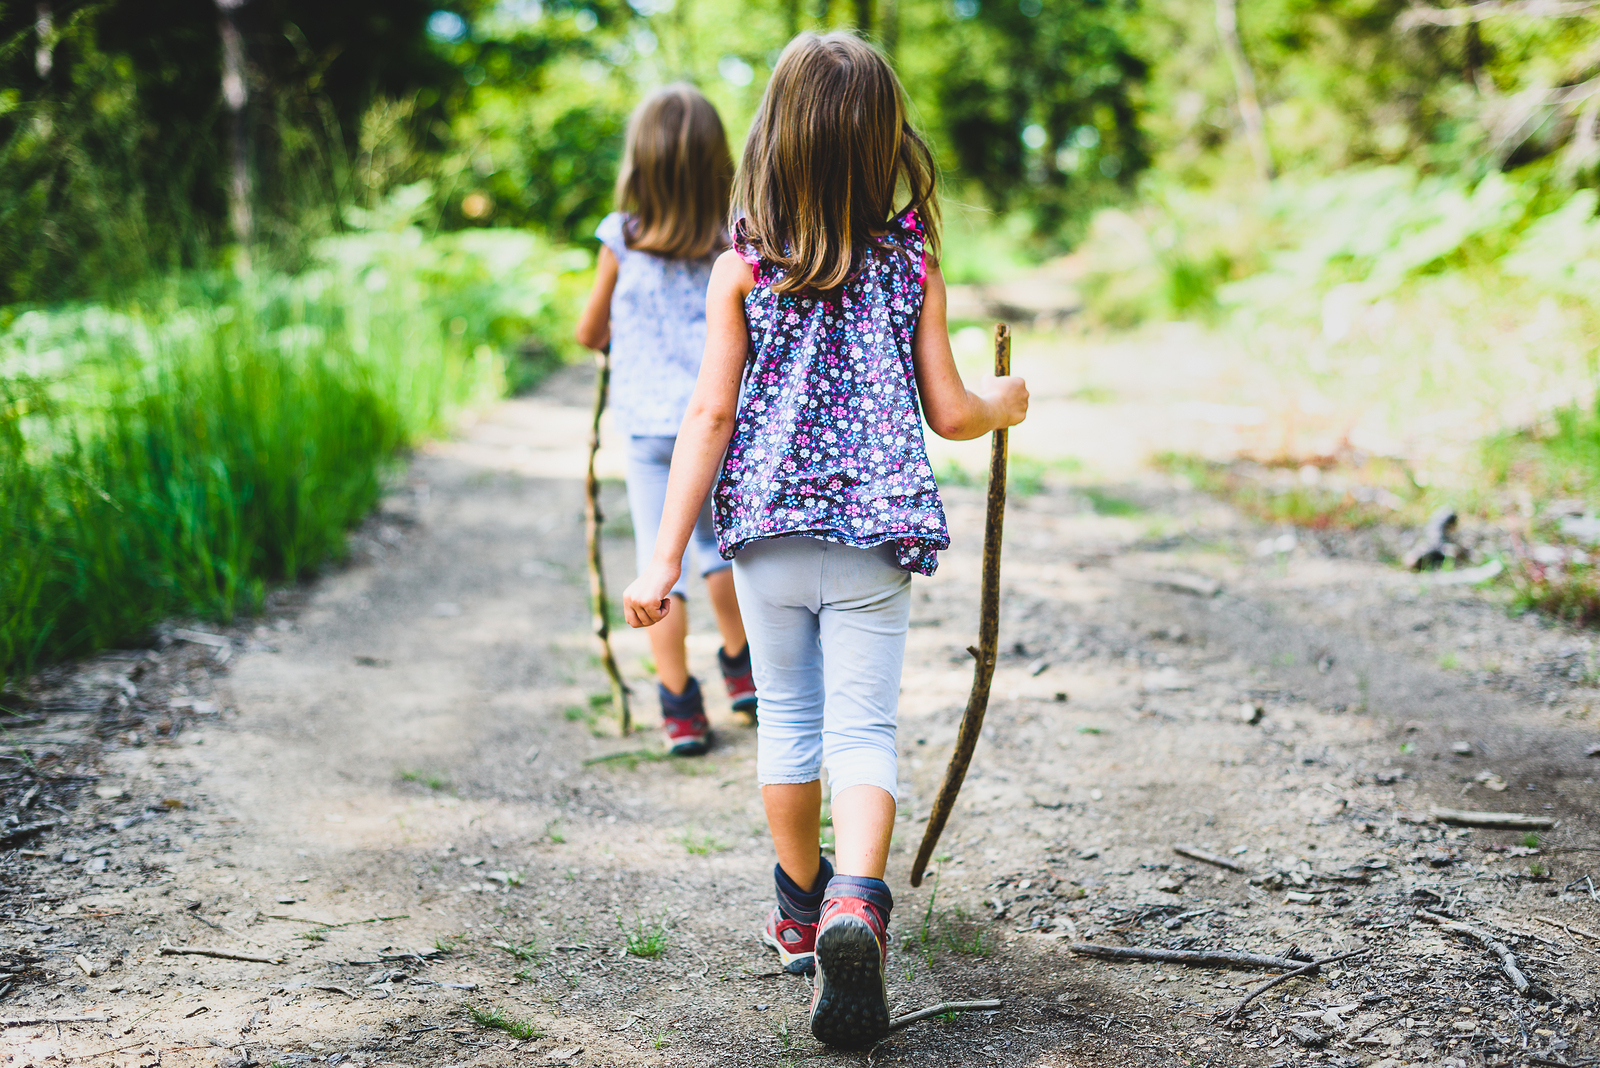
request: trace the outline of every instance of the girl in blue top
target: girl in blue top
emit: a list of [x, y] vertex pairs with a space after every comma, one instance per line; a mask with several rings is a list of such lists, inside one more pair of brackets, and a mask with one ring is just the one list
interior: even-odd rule
[[[715, 256], [728, 246], [725, 225], [733, 167], [722, 124], [713, 106], [692, 85], [676, 84], [657, 91], [639, 105], [630, 120], [616, 198], [620, 210], [605, 217], [596, 231], [601, 244], [596, 280], [577, 328], [578, 341], [592, 349], [610, 348], [613, 367], [612, 418], [628, 439], [626, 482], [640, 571], [653, 556], [676, 436], [698, 373], [706, 337], [706, 292]], [[717, 553], [709, 500], [703, 495], [692, 525], [692, 540], [723, 639], [718, 659], [734, 709], [755, 714], [756, 696], [747, 644], [728, 562]], [[710, 732], [699, 684], [687, 671], [687, 612], [680, 608], [671, 623], [650, 632], [668, 748], [678, 755], [699, 755], [709, 747]], [[686, 588], [676, 577], [669, 594], [683, 603]], [[686, 546], [680, 543], [677, 558], [681, 575]]]
[[[713, 488], [718, 545], [732, 566], [761, 696], [757, 771], [777, 858], [777, 900], [762, 935], [789, 971], [815, 970], [811, 1026], [829, 1044], [866, 1049], [887, 1034], [889, 1019], [883, 979], [891, 895], [883, 879], [895, 813], [895, 719], [909, 612], [910, 573], [932, 574], [949, 535], [924, 445], [922, 419], [943, 438], [970, 439], [1023, 420], [1029, 397], [1020, 377], [988, 378], [969, 391], [955, 368], [945, 323], [945, 289], [937, 264], [938, 224], [931, 154], [907, 122], [902, 90], [884, 58], [855, 36], [804, 34], [784, 49], [762, 100], [736, 181], [734, 247], [715, 261], [707, 301], [708, 338], [699, 377], [678, 436], [655, 553], [623, 597], [630, 626], [661, 626], [674, 618], [669, 597], [706, 493]], [[823, 766], [828, 769], [836, 850], [834, 865], [819, 856], [821, 784]], [[905, 190], [908, 203], [896, 210], [896, 188]]]

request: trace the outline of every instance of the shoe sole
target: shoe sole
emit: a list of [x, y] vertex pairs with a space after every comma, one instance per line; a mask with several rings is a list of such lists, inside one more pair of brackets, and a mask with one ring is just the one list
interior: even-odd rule
[[757, 712], [758, 706], [758, 697], [753, 696], [732, 701], [731, 707], [733, 711], [749, 714], [754, 718]]
[[762, 942], [779, 953], [781, 969], [790, 975], [813, 974], [815, 970], [815, 958], [813, 953], [792, 953], [775, 937], [767, 931], [762, 931]]
[[668, 753], [674, 756], [698, 756], [705, 755], [708, 751], [710, 746], [709, 738], [704, 740], [693, 740], [680, 742], [669, 746]]
[[844, 916], [830, 923], [818, 936], [816, 947], [816, 993], [811, 1016], [811, 1031], [820, 1042], [840, 1048], [858, 1050], [869, 1049], [888, 1035], [890, 1021], [883, 978], [883, 959], [879, 944], [865, 921], [853, 916]]

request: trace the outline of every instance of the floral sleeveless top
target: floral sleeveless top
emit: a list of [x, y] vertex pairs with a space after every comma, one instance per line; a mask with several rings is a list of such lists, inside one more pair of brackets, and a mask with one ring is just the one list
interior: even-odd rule
[[865, 549], [892, 542], [900, 568], [927, 576], [935, 573], [938, 550], [949, 546], [945, 514], [926, 451], [913, 369], [912, 340], [921, 309], [925, 280], [923, 236], [915, 213], [909, 210], [892, 221], [883, 247], [868, 248], [853, 276], [830, 298], [772, 291], [782, 272], [748, 242], [742, 219], [736, 228], [734, 250], [753, 267], [755, 284], [744, 303], [752, 350], [742, 386], [736, 424], [713, 495], [719, 550], [730, 560], [743, 546], [764, 539], [798, 534]]

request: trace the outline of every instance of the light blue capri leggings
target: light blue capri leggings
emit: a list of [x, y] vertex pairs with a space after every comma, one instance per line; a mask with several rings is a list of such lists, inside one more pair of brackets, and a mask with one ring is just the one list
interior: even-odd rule
[[[625, 472], [627, 494], [634, 531], [637, 569], [642, 574], [652, 557], [664, 510], [668, 477], [676, 437], [633, 436], [629, 440]], [[729, 567], [731, 563], [720, 557], [713, 527], [711, 500], [708, 495], [696, 523], [690, 542], [695, 560], [704, 576]], [[689, 573], [687, 550], [681, 564], [680, 578], [671, 593], [686, 598], [686, 577]]]
[[751, 649], [754, 678], [762, 702], [758, 725], [757, 778], [761, 785], [806, 783], [820, 779], [820, 769], [826, 764], [831, 797], [852, 786], [873, 785], [895, 796], [897, 783], [896, 716], [910, 607], [910, 575], [895, 564], [892, 545], [861, 550], [800, 535], [759, 541], [740, 550], [734, 562], [735, 586]]

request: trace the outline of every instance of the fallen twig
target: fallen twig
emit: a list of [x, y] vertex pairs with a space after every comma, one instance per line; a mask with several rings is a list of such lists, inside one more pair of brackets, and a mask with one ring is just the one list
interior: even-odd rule
[[1532, 984], [1522, 972], [1512, 951], [1503, 943], [1476, 925], [1453, 920], [1421, 908], [1417, 913], [1420, 917], [1449, 931], [1469, 936], [1499, 957], [1502, 969], [1520, 995], [1541, 1000], [1552, 1000], [1552, 995], [1541, 987]]
[[360, 1000], [360, 995], [344, 987], [328, 984], [322, 985], [313, 985], [311, 989], [322, 991], [332, 992], [341, 994], [352, 1000]]
[[1559, 1068], [1585, 1068], [1593, 1065], [1600, 1064], [1600, 1058], [1591, 1058], [1575, 1061], [1569, 1061], [1532, 1054], [1526, 1054], [1525, 1059], [1531, 1064], [1555, 1066]]
[[1260, 984], [1246, 995], [1223, 1020], [1230, 1025], [1235, 1022], [1246, 1007], [1256, 998], [1274, 987], [1294, 978], [1314, 974], [1324, 965], [1366, 954], [1370, 950], [1364, 949], [1307, 963], [1291, 971]]
[[1571, 934], [1581, 935], [1592, 940], [1600, 941], [1600, 934], [1577, 925], [1566, 923], [1542, 916], [1536, 916], [1532, 917], [1539, 921], [1562, 929]]
[[1268, 955], [1226, 950], [1172, 950], [1137, 947], [1111, 946], [1089, 943], [1069, 943], [1067, 948], [1077, 955], [1113, 960], [1150, 961], [1211, 968], [1248, 967], [1284, 970], [1297, 969], [1310, 962]]
[[58, 821], [50, 820], [24, 824], [0, 833], [0, 846], [7, 845], [56, 826]]
[[140, 1038], [140, 1039], [115, 1047], [93, 1053], [72, 1055], [66, 1059], [70, 1060], [87, 1060], [117, 1052], [148, 1043], [148, 1038]]
[[325, 922], [307, 918], [295, 917], [284, 914], [267, 914], [266, 919], [303, 923], [331, 930], [350, 926], [374, 923], [409, 918], [410, 915], [380, 916], [364, 919], [340, 922]]
[[1247, 873], [1250, 869], [1246, 866], [1227, 857], [1205, 850], [1193, 845], [1179, 844], [1173, 846], [1173, 851], [1179, 855], [1227, 869], [1239, 873]]
[[986, 1000], [943, 1002], [898, 1017], [891, 1021], [888, 1029], [895, 1031], [924, 1019], [951, 1012], [997, 1009], [1003, 1004], [1000, 999], [986, 999]]
[[1439, 822], [1459, 826], [1487, 828], [1530, 830], [1551, 829], [1557, 822], [1549, 818], [1518, 813], [1459, 810], [1443, 808], [1432, 808], [1431, 817]]
[[1350, 1037], [1350, 1042], [1361, 1038], [1383, 1026], [1399, 1021], [1412, 1014], [1413, 1010], [1408, 1009], [1382, 1019]]
[[259, 963], [282, 964], [282, 959], [263, 955], [238, 952], [219, 948], [161, 945], [158, 951], [160, 955], [190, 955]]
[[108, 1023], [108, 1015], [101, 1013], [78, 1016], [56, 1015], [41, 1015], [37, 1016], [0, 1018], [0, 1028], [49, 1024]]

